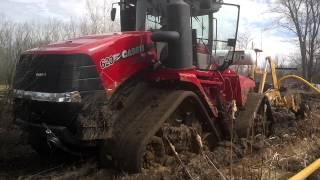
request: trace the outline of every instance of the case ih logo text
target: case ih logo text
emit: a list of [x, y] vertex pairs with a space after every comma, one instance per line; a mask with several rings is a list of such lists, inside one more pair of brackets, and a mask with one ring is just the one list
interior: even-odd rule
[[47, 73], [43, 72], [45, 73], [37, 73], [35, 74], [37, 78], [38, 77], [46, 77], [47, 75]]
[[144, 45], [140, 45], [138, 46], [133, 48], [127, 49], [129, 50], [124, 50], [120, 53], [117, 53], [102, 59], [101, 58], [100, 65], [103, 70], [104, 69], [118, 61], [122, 59], [125, 59], [140, 53], [144, 52]]

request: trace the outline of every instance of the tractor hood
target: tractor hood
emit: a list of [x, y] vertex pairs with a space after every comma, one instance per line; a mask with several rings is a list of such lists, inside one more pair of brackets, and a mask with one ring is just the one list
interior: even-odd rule
[[136, 73], [147, 67], [153, 59], [152, 52], [152, 44], [150, 32], [128, 32], [124, 33], [112, 33], [108, 34], [87, 36], [57, 43], [54, 43], [26, 51], [21, 57], [18, 63], [15, 81], [15, 89], [24, 91], [33, 92], [58, 93], [79, 91], [79, 93], [98, 90], [102, 88], [110, 94], [124, 81]]
[[[117, 88], [125, 81], [129, 78], [149, 67], [153, 59], [152, 55], [153, 49], [152, 43], [149, 32], [129, 32], [127, 33], [118, 33], [102, 35], [88, 36], [58, 43], [51, 44], [27, 51], [21, 55], [17, 65], [14, 83], [14, 90], [15, 114], [17, 119], [40, 126], [44, 123], [52, 126], [67, 127], [71, 133], [77, 133], [78, 138], [88, 140], [98, 129], [101, 122], [101, 105], [105, 104], [108, 100], [106, 96], [110, 97]], [[103, 133], [109, 133], [102, 127]], [[90, 128], [95, 129], [92, 132]]]
[[37, 53], [44, 54], [86, 54], [91, 55], [99, 52], [100, 51], [105, 51], [105, 49], [113, 45], [119, 41], [123, 41], [120, 43], [126, 43], [129, 45], [134, 42], [130, 41], [136, 37], [145, 38], [151, 33], [147, 32], [116, 32], [118, 33], [113, 33], [98, 35], [90, 35], [77, 38], [59, 42], [46, 45], [26, 51], [25, 54], [33, 54]]

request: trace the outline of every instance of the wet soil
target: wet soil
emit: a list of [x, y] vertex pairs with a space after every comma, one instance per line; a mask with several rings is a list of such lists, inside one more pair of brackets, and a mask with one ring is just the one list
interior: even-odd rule
[[[111, 168], [107, 169], [100, 168], [95, 157], [79, 158], [73, 158], [67, 161], [55, 159], [47, 160], [38, 156], [26, 142], [24, 134], [12, 122], [10, 114], [2, 109], [1, 113], [0, 130], [0, 179], [99, 179], [285, 179], [295, 173], [302, 169], [316, 159], [320, 157], [320, 98], [317, 96], [309, 96], [307, 100], [311, 110], [305, 119], [297, 119], [294, 114], [283, 109], [278, 109], [274, 110], [275, 119], [276, 123], [273, 127], [273, 135], [269, 137], [258, 135], [254, 137], [238, 139], [232, 142], [228, 141], [220, 142], [213, 151], [205, 150], [201, 154], [185, 153], [178, 154], [186, 168], [184, 168], [174, 157], [166, 159], [165, 166], [158, 165], [139, 174], [129, 175], [123, 172], [117, 171]], [[320, 179], [320, 173], [316, 172], [308, 179]], [[186, 170], [191, 174], [187, 175]]]

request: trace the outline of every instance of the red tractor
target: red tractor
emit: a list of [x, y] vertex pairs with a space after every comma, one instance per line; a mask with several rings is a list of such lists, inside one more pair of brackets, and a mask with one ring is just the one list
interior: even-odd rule
[[[147, 167], [150, 159], [159, 163], [172, 154], [168, 144], [174, 145], [176, 152], [187, 151], [198, 153], [199, 136], [203, 144], [213, 149], [218, 141], [236, 136], [246, 136], [255, 131], [268, 133], [272, 119], [270, 105], [264, 96], [253, 92], [256, 83], [250, 78], [239, 75], [229, 68], [234, 61], [240, 9], [239, 5], [227, 4], [217, 0], [122, 0], [112, 9], [111, 18], [115, 20], [116, 12], [120, 10], [121, 32], [99, 35], [92, 35], [52, 44], [24, 52], [18, 62], [14, 86], [15, 101], [14, 108], [15, 120], [28, 134], [29, 144], [42, 155], [52, 155], [61, 150], [74, 154], [83, 153], [88, 147], [98, 148], [101, 162], [112, 162], [117, 168], [130, 172], [138, 172]], [[227, 52], [222, 55], [216, 52]]]

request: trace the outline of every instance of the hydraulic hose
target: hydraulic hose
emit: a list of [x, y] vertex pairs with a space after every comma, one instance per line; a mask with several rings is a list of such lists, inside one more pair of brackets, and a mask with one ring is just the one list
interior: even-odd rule
[[304, 169], [297, 174], [290, 178], [288, 179], [291, 180], [298, 180], [305, 179], [313, 173], [320, 168], [320, 159], [318, 159]]
[[285, 80], [292, 79], [298, 80], [299, 81], [303, 83], [312, 89], [319, 94], [320, 94], [320, 89], [319, 89], [306, 80], [301, 77], [294, 75], [288, 75], [286, 76], [285, 76], [281, 78], [280, 78], [278, 82], [280, 88], [280, 86], [281, 82]]

